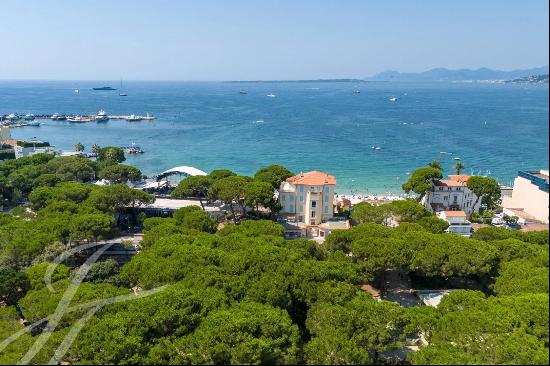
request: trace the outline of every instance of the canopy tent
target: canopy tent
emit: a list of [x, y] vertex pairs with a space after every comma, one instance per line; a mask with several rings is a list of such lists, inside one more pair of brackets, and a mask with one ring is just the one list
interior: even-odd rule
[[193, 167], [187, 166], [179, 166], [167, 170], [163, 172], [156, 177], [157, 180], [160, 180], [168, 176], [173, 175], [182, 175], [187, 177], [190, 176], [205, 176], [208, 174], [203, 171], [199, 169]]

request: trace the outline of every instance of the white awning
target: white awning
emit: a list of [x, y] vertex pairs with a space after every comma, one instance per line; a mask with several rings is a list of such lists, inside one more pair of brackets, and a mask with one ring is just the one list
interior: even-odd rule
[[201, 170], [194, 167], [186, 166], [178, 166], [165, 171], [158, 175], [161, 177], [166, 175], [177, 174], [181, 174], [189, 176], [205, 176], [208, 174], [207, 173]]

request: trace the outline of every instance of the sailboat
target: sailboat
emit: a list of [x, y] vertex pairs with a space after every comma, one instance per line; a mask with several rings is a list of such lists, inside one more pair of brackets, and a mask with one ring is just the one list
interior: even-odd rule
[[120, 81], [120, 87], [121, 93], [119, 93], [119, 96], [127, 96], [127, 95], [126, 93], [122, 91], [122, 78]]

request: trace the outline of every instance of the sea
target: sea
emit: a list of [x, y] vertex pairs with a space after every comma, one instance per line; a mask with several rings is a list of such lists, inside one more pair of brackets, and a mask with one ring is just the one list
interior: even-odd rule
[[[175, 166], [192, 166], [208, 172], [214, 169], [227, 168], [239, 174], [252, 175], [259, 168], [275, 163], [283, 165], [296, 173], [317, 170], [333, 174], [337, 180], [337, 193], [402, 195], [401, 185], [413, 170], [434, 160], [440, 160], [446, 174], [452, 174], [457, 158], [465, 165], [464, 173], [490, 176], [509, 186], [519, 171], [549, 168], [549, 84], [446, 83], [329, 81], [280, 82], [154, 82], [124, 81], [122, 89], [128, 96], [119, 96], [120, 86], [118, 81], [0, 81], [0, 114], [95, 114], [101, 109], [112, 115], [151, 114], [157, 117], [154, 121], [129, 122], [117, 120], [101, 123], [72, 124], [61, 121], [42, 120], [41, 127], [12, 128], [12, 137], [18, 139], [36, 139], [48, 141], [58, 149], [71, 150], [78, 141], [89, 151], [92, 145], [141, 146], [144, 154], [127, 156], [127, 163], [140, 168], [145, 175], [153, 176]], [[106, 85], [119, 89], [115, 91], [95, 91], [91, 88]]]

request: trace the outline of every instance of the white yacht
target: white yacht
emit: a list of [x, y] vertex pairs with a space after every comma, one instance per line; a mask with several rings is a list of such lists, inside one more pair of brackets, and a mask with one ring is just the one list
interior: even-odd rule
[[25, 120], [28, 121], [33, 121], [35, 118], [36, 117], [32, 114], [26, 114], [24, 117]]
[[276, 95], [272, 94], [268, 94], [267, 97], [276, 97]]
[[100, 110], [95, 117], [96, 122], [106, 122], [110, 119], [109, 118], [107, 114], [104, 110]]
[[10, 114], [5, 118], [8, 119], [10, 121], [16, 121], [21, 119], [21, 117], [17, 114], [12, 113]]
[[66, 116], [63, 114], [56, 113], [51, 116], [52, 121], [53, 120], [66, 120]]

